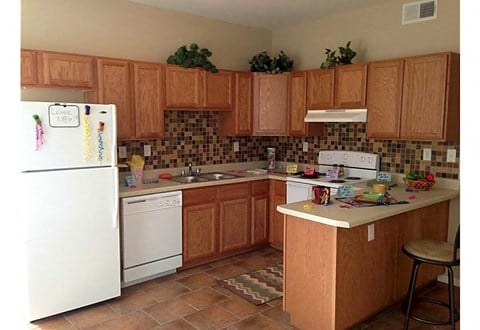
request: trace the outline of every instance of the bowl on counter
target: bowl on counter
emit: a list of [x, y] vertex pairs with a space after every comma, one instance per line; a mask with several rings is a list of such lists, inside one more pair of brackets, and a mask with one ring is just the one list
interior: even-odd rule
[[421, 191], [427, 191], [431, 189], [435, 183], [435, 181], [414, 180], [409, 180], [405, 178], [403, 178], [403, 180], [406, 186], [413, 189]]
[[373, 192], [374, 191], [370, 192], [371, 191], [367, 192], [363, 192], [361, 196], [362, 198], [363, 199], [367, 201], [375, 202], [379, 200], [384, 197], [384, 195], [383, 193]]

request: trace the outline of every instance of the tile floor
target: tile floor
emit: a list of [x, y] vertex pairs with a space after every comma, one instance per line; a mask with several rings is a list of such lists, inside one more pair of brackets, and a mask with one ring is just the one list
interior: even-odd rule
[[[272, 248], [266, 248], [190, 269], [123, 289], [121, 297], [30, 323], [31, 329], [54, 330], [82, 329], [99, 330], [120, 330], [135, 329], [139, 330], [184, 329], [297, 329], [290, 325], [288, 313], [282, 312], [282, 299], [277, 299], [266, 304], [255, 306], [218, 285], [218, 280], [282, 263], [282, 253]], [[373, 329], [402, 329], [403, 315], [400, 309], [400, 303], [352, 328], [356, 330]], [[429, 288], [429, 295], [446, 297], [446, 286], [442, 283], [437, 283]], [[448, 329], [448, 326], [430, 326], [411, 320], [410, 329]], [[444, 309], [426, 308], [422, 312], [431, 316], [445, 315]], [[459, 304], [459, 292], [458, 287], [456, 293], [457, 307]], [[457, 329], [461, 329], [458, 321]]]

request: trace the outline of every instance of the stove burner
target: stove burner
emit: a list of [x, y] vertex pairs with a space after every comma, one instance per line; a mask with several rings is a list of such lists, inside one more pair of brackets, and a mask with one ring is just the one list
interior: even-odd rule
[[326, 173], [323, 173], [317, 172], [318, 174], [318, 176], [326, 176]]
[[347, 180], [359, 180], [362, 178], [358, 177], [349, 176], [349, 177], [344, 178]]
[[346, 180], [336, 179], [332, 179], [334, 180], [330, 180], [329, 182], [334, 183], [344, 183], [345, 181]]

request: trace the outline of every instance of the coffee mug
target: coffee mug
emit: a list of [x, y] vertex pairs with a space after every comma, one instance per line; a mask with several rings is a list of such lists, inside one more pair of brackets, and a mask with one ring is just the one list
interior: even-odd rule
[[313, 186], [312, 189], [313, 194], [313, 198], [312, 202], [319, 205], [324, 204], [328, 204], [330, 201], [330, 189], [329, 187], [321, 186]]
[[373, 186], [373, 190], [376, 192], [383, 194], [385, 193], [386, 187], [384, 184], [374, 184]]

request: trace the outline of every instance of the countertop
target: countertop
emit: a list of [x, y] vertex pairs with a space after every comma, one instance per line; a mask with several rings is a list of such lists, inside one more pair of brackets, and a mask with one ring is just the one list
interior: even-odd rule
[[281, 180], [286, 181], [287, 177], [287, 174], [278, 172], [263, 174], [252, 174], [247, 172], [247, 170], [227, 170], [218, 172], [233, 174], [239, 177], [236, 178], [194, 183], [178, 183], [170, 180], [162, 179], [158, 179], [158, 183], [146, 184], [139, 185], [135, 188], [131, 189], [124, 185], [123, 180], [120, 180], [119, 198], [121, 198], [137, 196], [158, 193], [181, 190], [228, 184], [232, 184], [267, 179]]
[[[434, 186], [429, 191], [407, 192], [404, 184], [401, 181], [397, 186], [393, 187], [388, 191], [392, 197], [400, 201], [408, 201], [408, 204], [403, 204], [384, 206], [360, 207], [344, 208], [339, 206], [346, 204], [332, 198], [332, 204], [326, 206], [314, 204], [310, 201], [304, 201], [276, 206], [277, 210], [281, 213], [332, 226], [344, 228], [351, 228], [365, 224], [430, 205], [449, 200], [459, 198], [460, 194], [460, 190], [447, 188]], [[364, 183], [355, 185], [355, 187], [361, 188], [360, 192], [373, 190]], [[305, 208], [304, 204], [311, 204], [312, 208]]]

